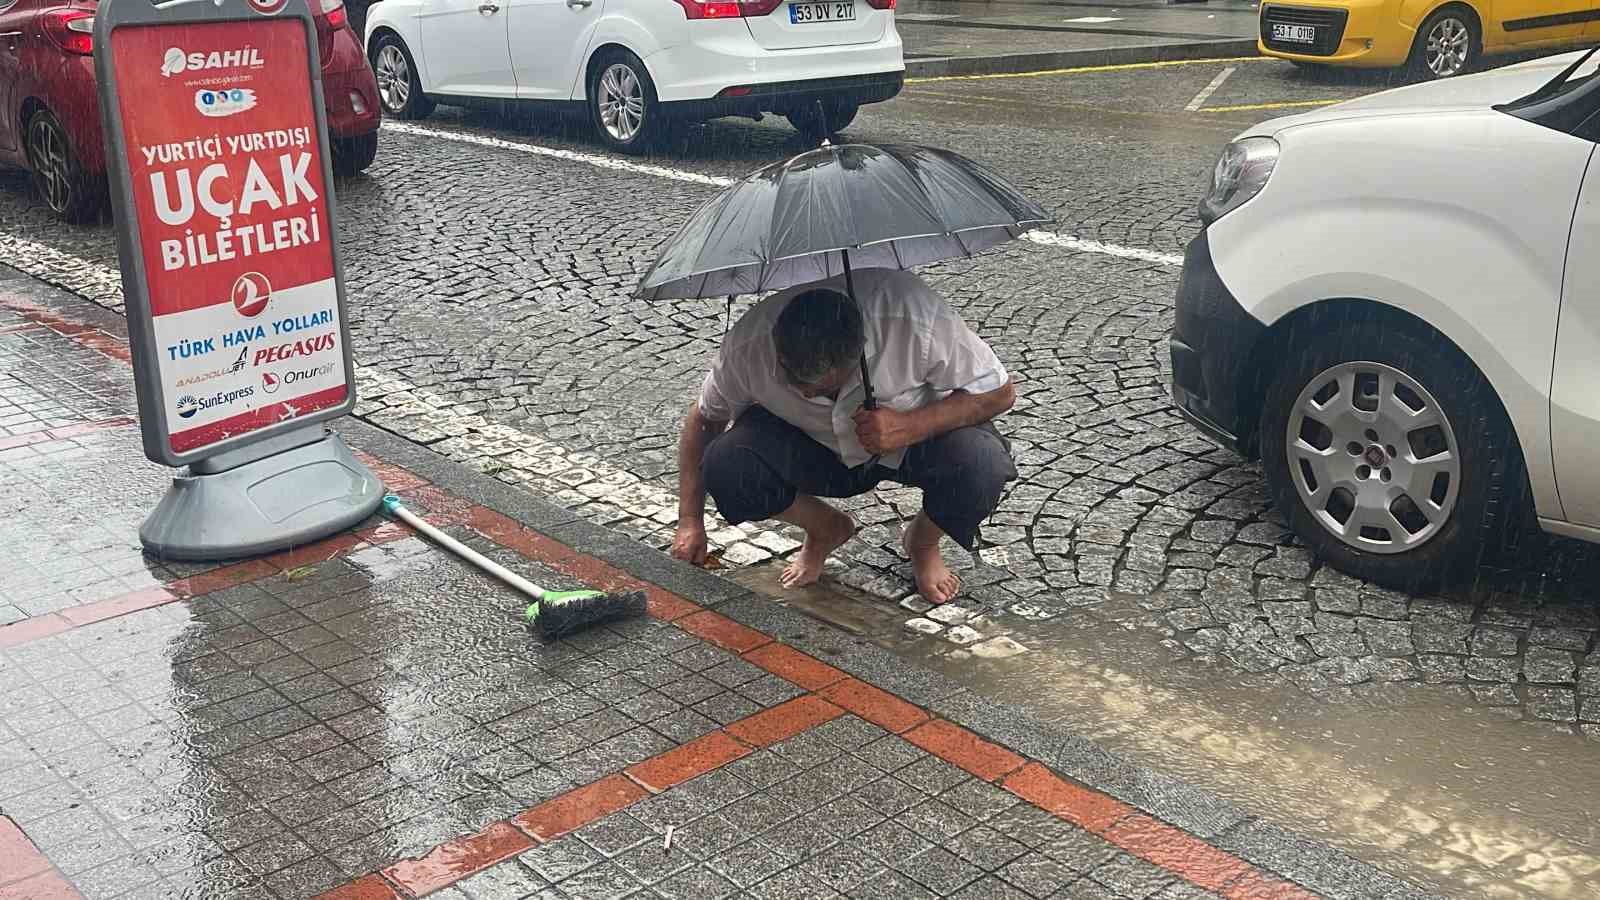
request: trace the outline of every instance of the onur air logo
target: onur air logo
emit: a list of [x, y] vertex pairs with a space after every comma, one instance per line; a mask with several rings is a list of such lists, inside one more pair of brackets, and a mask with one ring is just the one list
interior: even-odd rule
[[262, 67], [264, 63], [260, 50], [249, 46], [233, 50], [204, 52], [187, 52], [177, 47], [172, 47], [165, 51], [161, 73], [165, 78], [188, 71]]
[[195, 95], [195, 107], [202, 114], [209, 117], [222, 117], [231, 116], [254, 108], [257, 104], [255, 92], [250, 89], [213, 90], [205, 89], [197, 91]]
[[255, 317], [265, 310], [271, 297], [272, 287], [267, 278], [259, 272], [249, 272], [240, 276], [233, 286], [231, 293], [233, 304], [239, 314], [246, 317]]
[[319, 378], [333, 372], [335, 367], [333, 363], [328, 363], [308, 368], [291, 370], [281, 373], [262, 372], [262, 386], [264, 391], [269, 394], [275, 393], [284, 384], [294, 384], [298, 382]]

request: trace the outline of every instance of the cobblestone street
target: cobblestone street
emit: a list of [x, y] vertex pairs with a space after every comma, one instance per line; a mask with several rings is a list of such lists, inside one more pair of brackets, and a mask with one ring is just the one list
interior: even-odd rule
[[[922, 617], [898, 529], [921, 505], [917, 490], [885, 490], [846, 505], [864, 528], [839, 555], [833, 581], [880, 602], [897, 627], [863, 636], [910, 658], [936, 658], [944, 671], [993, 671], [994, 659], [1040, 653], [1078, 633], [1118, 630], [1147, 662], [1287, 691], [1312, 717], [1354, 705], [1399, 703], [1417, 689], [1453, 710], [1490, 711], [1541, 741], [1600, 741], [1600, 554], [1564, 541], [1537, 542], [1512, 566], [1487, 573], [1470, 592], [1418, 597], [1376, 588], [1319, 565], [1271, 507], [1259, 467], [1217, 448], [1170, 411], [1167, 344], [1182, 247], [1197, 231], [1195, 199], [1220, 146], [1244, 124], [1271, 112], [1165, 112], [1165, 90], [1181, 105], [1216, 75], [1219, 63], [1165, 69], [1041, 79], [932, 81], [862, 115], [848, 135], [861, 141], [938, 143], [990, 165], [1058, 216], [1046, 232], [971, 259], [925, 267], [921, 273], [997, 352], [1017, 378], [1018, 407], [999, 423], [1015, 449], [1020, 475], [986, 528], [981, 563], [947, 553], [968, 587], [956, 604]], [[727, 178], [802, 149], [787, 127], [725, 120], [685, 134], [674, 151], [643, 160], [607, 155], [566, 122], [444, 109], [421, 125], [386, 126], [375, 167], [338, 187], [361, 401], [355, 414], [369, 424], [662, 550], [674, 534], [677, 430], [729, 319], [718, 301], [644, 302], [630, 298], [639, 276], [674, 229]], [[0, 439], [130, 415], [126, 370], [62, 373], [33, 361], [56, 356], [37, 330], [9, 332], [0, 318]], [[112, 311], [121, 310], [114, 244], [109, 226], [74, 228], [52, 222], [18, 173], [0, 173], [0, 259]], [[0, 559], [34, 573], [0, 586], [0, 625], [167, 581], [108, 551], [84, 585], [49, 579], [49, 564], [17, 546]], [[619, 813], [516, 869], [488, 870], [536, 886], [580, 857], [610, 873], [654, 824]], [[1250, 61], [1215, 103], [1241, 106], [1357, 95], [1379, 87], [1353, 80], [1309, 84], [1286, 64]], [[1588, 891], [1600, 866], [1577, 833], [1535, 836], [1503, 857]], [[794, 530], [716, 526], [709, 535], [724, 571], [765, 565], [800, 546]], [[710, 729], [792, 698], [775, 683], [674, 702], [672, 714]], [[118, 494], [106, 516], [133, 519], [152, 505], [162, 482], [109, 491], [66, 461], [48, 491]], [[1447, 865], [1489, 870], [1492, 854], [1419, 828]], [[879, 827], [873, 845], [904, 856], [933, 850]], [[70, 503], [16, 479], [0, 483], [13, 501]], [[660, 734], [615, 750], [642, 759], [671, 747]], [[732, 849], [709, 848], [698, 859], [726, 875]], [[972, 854], [1005, 854], [1017, 849], [999, 833]], [[170, 631], [198, 643], [211, 639], [175, 617]], [[1023, 867], [1082, 864], [1075, 851]], [[474, 828], [511, 810], [488, 809], [459, 825]], [[1116, 876], [1134, 884], [1147, 875], [1132, 865]], [[524, 779], [530, 798], [553, 785]], [[444, 834], [407, 834], [429, 847]], [[846, 794], [852, 810], [872, 798]]]

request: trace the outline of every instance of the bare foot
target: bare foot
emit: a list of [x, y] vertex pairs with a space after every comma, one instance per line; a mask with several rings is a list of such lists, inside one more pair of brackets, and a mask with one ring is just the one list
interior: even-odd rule
[[962, 583], [959, 577], [947, 567], [939, 550], [939, 542], [942, 532], [921, 514], [903, 532], [902, 543], [911, 561], [918, 589], [925, 602], [936, 605], [944, 604], [955, 598], [961, 589]]
[[780, 581], [785, 588], [796, 588], [814, 584], [819, 580], [828, 557], [851, 538], [855, 530], [855, 523], [848, 515], [828, 508], [830, 514], [821, 526], [807, 531], [801, 550], [781, 575]]

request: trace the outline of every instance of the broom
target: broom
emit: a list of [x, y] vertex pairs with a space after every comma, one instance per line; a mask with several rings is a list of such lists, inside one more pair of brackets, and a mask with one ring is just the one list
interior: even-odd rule
[[553, 591], [542, 588], [486, 557], [425, 521], [404, 507], [398, 496], [387, 495], [383, 502], [385, 511], [403, 521], [435, 542], [533, 599], [526, 612], [529, 625], [550, 641], [602, 622], [645, 615], [648, 599], [643, 591], [607, 592], [592, 590]]

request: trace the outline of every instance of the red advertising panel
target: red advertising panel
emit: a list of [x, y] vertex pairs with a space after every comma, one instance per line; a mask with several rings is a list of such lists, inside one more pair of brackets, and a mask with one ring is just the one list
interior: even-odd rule
[[304, 22], [297, 18], [118, 28], [111, 44], [126, 156], [150, 308], [161, 404], [173, 453], [187, 453], [342, 403], [348, 390], [324, 170], [307, 67], [308, 51]]

